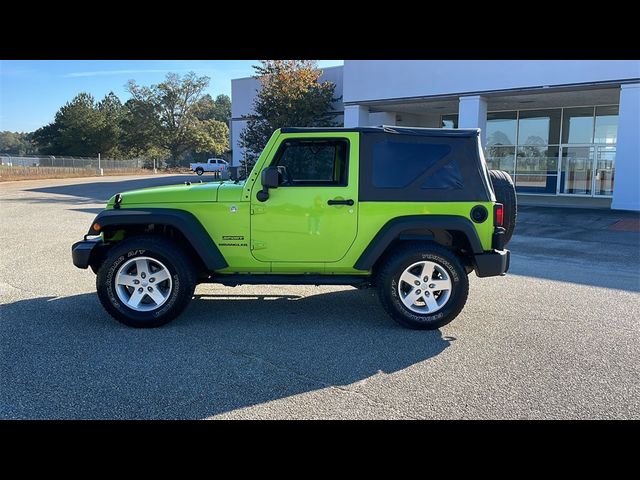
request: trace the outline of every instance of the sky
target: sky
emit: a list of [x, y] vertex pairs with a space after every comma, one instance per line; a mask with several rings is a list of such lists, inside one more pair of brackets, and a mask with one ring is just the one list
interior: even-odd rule
[[[124, 87], [129, 79], [134, 79], [138, 84], [149, 85], [161, 82], [169, 71], [183, 75], [191, 71], [211, 77], [210, 84], [206, 92], [214, 97], [221, 93], [231, 96], [231, 79], [250, 76], [255, 72], [251, 66], [257, 64], [258, 60], [141, 60], [64, 60], [10, 61], [0, 60], [0, 130], [30, 132], [53, 121], [54, 115], [61, 106], [80, 92], [88, 92], [99, 100], [112, 90], [124, 103], [129, 97]], [[317, 63], [322, 68], [343, 64], [343, 60], [322, 60]]]

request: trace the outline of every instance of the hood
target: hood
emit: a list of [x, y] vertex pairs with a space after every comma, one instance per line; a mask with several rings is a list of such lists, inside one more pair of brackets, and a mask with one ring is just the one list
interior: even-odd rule
[[[153, 204], [214, 202], [218, 201], [218, 190], [224, 182], [209, 182], [205, 183], [184, 184], [146, 188], [122, 192], [120, 194], [122, 198], [121, 205], [125, 207], [130, 205]], [[107, 208], [113, 207], [116, 194], [108, 200]]]

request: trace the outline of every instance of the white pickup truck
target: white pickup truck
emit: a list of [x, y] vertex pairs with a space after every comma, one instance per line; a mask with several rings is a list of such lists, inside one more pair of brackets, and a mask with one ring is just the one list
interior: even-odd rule
[[191, 163], [190, 166], [191, 171], [195, 172], [196, 174], [201, 175], [205, 172], [220, 172], [221, 177], [224, 172], [228, 172], [228, 162], [222, 159], [218, 158], [211, 158], [206, 161], [208, 162]]

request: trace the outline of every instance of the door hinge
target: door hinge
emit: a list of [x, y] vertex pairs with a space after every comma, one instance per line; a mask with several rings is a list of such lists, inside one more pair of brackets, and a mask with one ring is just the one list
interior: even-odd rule
[[265, 213], [265, 207], [261, 206], [253, 206], [251, 209], [251, 213], [252, 215], [261, 214]]
[[265, 242], [253, 240], [251, 244], [251, 250], [256, 250], [265, 249], [266, 247], [266, 246]]

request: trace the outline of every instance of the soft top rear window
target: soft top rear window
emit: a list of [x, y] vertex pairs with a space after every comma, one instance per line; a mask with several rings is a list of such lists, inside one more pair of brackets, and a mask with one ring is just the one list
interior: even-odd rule
[[485, 181], [481, 155], [477, 136], [432, 136], [385, 132], [383, 133], [363, 131], [360, 137], [360, 164], [359, 201], [434, 201], [438, 202], [451, 201], [486, 201], [491, 199], [491, 193]]
[[[445, 144], [413, 143], [408, 143], [400, 141], [389, 141], [379, 143], [373, 146], [373, 185], [378, 188], [405, 188], [450, 153], [451, 147]], [[450, 187], [461, 188], [461, 179], [456, 167], [449, 169], [450, 174], [434, 183], [441, 186], [435, 188], [445, 188]], [[430, 182], [428, 177], [420, 188], [430, 188]], [[446, 185], [448, 177], [452, 185]]]

